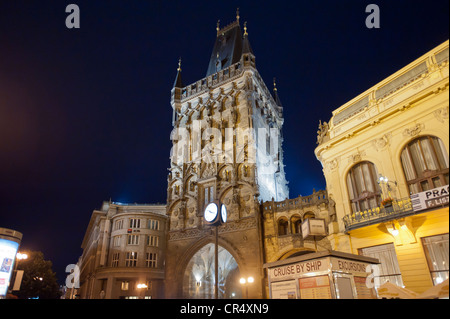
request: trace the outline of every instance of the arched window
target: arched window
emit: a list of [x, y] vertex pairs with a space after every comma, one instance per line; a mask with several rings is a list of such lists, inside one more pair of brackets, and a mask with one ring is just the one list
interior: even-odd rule
[[347, 176], [347, 186], [353, 213], [354, 212], [362, 211], [380, 206], [381, 202], [381, 191], [379, 186], [377, 183], [377, 178], [378, 174], [375, 166], [373, 163], [365, 161], [357, 164], [351, 168]]
[[413, 140], [402, 150], [401, 157], [401, 161], [403, 166], [403, 170], [406, 178], [410, 193], [413, 194], [449, 184], [449, 159], [448, 154], [443, 143], [439, 138], [432, 136], [424, 136]]
[[280, 219], [278, 222], [278, 235], [280, 236], [287, 235], [288, 233], [288, 221], [284, 219]]
[[302, 222], [300, 217], [298, 216], [293, 216], [292, 218], [291, 216], [292, 233], [295, 234], [301, 234], [301, 226]]

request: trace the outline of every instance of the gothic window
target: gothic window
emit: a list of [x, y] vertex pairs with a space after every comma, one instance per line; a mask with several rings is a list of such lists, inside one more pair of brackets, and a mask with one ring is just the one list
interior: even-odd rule
[[301, 226], [302, 222], [300, 217], [296, 216], [294, 216], [291, 218], [292, 232], [294, 234], [301, 234]]
[[278, 234], [279, 236], [288, 235], [288, 221], [285, 219], [280, 219], [278, 222]]
[[413, 140], [404, 148], [401, 154], [401, 161], [403, 166], [403, 170], [406, 178], [410, 193], [413, 194], [449, 184], [449, 161], [448, 154], [441, 139], [431, 136], [424, 136]]
[[359, 163], [352, 167], [347, 175], [347, 186], [353, 213], [354, 212], [362, 211], [380, 206], [381, 202], [381, 191], [377, 181], [377, 176], [378, 176], [376, 168], [374, 164], [368, 161]]

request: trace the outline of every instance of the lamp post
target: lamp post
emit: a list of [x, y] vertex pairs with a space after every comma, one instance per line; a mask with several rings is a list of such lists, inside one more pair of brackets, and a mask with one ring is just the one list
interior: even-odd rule
[[204, 214], [204, 218], [207, 224], [215, 227], [215, 276], [214, 295], [215, 299], [218, 299], [218, 292], [219, 288], [218, 277], [218, 233], [218, 227], [223, 224], [227, 221], [227, 207], [223, 204], [219, 204], [215, 202], [211, 202], [206, 206]]
[[393, 189], [390, 184], [394, 185], [395, 187], [397, 186], [397, 182], [395, 181], [390, 181], [387, 177], [382, 175], [383, 174], [379, 174], [379, 178], [378, 178], [377, 182], [380, 186], [383, 194], [384, 199], [388, 198], [392, 198], [391, 193], [391, 192]]
[[[148, 285], [144, 283], [140, 283], [136, 285], [138, 286], [137, 287], [140, 291], [140, 293], [139, 294], [141, 299], [146, 299], [144, 298], [145, 296], [145, 289], [149, 288], [148, 287]], [[141, 295], [142, 293], [142, 297]]]
[[246, 290], [246, 299], [248, 299], [248, 285], [254, 282], [254, 278], [250, 276], [250, 277], [247, 278], [247, 279], [243, 277], [241, 278], [240, 279], [240, 284], [244, 286], [245, 286]]

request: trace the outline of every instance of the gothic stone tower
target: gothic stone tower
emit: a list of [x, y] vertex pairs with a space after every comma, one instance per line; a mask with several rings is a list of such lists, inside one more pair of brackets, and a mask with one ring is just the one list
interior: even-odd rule
[[214, 294], [214, 228], [205, 224], [203, 216], [206, 205], [213, 201], [225, 204], [228, 210], [228, 222], [219, 227], [219, 297], [224, 298], [244, 296], [238, 281], [241, 276], [252, 276], [256, 280], [248, 288], [248, 297], [253, 298], [264, 298], [263, 265], [264, 260], [260, 201], [283, 200], [289, 197], [283, 162], [282, 141], [283, 110], [275, 86], [272, 96], [255, 67], [255, 57], [249, 43], [246, 25], [242, 34], [238, 15], [236, 21], [222, 28], [217, 25], [217, 36], [208, 66], [206, 77], [186, 87], [181, 78], [181, 60], [171, 94], [171, 103], [173, 110], [173, 130], [171, 136], [173, 143], [168, 179], [167, 213], [170, 219], [166, 265], [166, 298], [211, 298]]

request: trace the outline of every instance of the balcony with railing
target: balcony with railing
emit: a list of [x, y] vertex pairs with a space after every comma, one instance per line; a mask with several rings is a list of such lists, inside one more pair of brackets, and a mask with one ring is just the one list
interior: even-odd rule
[[417, 213], [413, 209], [410, 197], [408, 197], [401, 199], [396, 199], [392, 200], [391, 205], [387, 204], [387, 205], [369, 209], [344, 216], [343, 220], [345, 227], [345, 231], [347, 232], [351, 230], [395, 219], [404, 217], [410, 215]]

